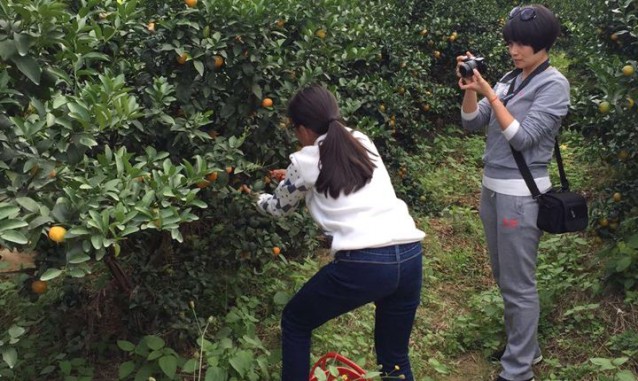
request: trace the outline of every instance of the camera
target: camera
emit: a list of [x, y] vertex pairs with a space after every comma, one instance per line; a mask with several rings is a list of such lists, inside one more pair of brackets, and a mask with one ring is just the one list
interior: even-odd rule
[[484, 57], [475, 57], [473, 58], [468, 58], [464, 60], [459, 66], [459, 73], [463, 78], [471, 77], [475, 68], [483, 75], [486, 71], [487, 67], [484, 61]]

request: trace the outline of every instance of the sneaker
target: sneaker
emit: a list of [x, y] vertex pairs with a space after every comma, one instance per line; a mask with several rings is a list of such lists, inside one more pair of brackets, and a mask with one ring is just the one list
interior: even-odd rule
[[[492, 353], [488, 358], [489, 361], [494, 362], [499, 362], [501, 359], [505, 351], [505, 347], [501, 349]], [[533, 358], [532, 365], [536, 365], [543, 361], [543, 357], [540, 353], [539, 355]]]
[[[506, 379], [500, 376], [499, 375], [495, 381], [511, 381]], [[534, 381], [534, 378], [529, 378], [531, 379], [525, 380], [526, 381]]]

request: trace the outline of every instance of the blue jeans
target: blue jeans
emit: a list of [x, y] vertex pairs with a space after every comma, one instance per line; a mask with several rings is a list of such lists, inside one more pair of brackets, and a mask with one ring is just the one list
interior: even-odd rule
[[329, 320], [371, 302], [375, 302], [375, 346], [378, 363], [382, 366], [381, 371], [393, 376], [404, 375], [406, 380], [413, 380], [408, 354], [409, 339], [420, 298], [422, 279], [422, 247], [420, 242], [406, 244], [337, 252], [333, 261], [319, 270], [299, 291], [284, 308], [281, 325], [282, 331], [282, 381], [308, 381], [310, 366], [310, 351], [312, 331]]

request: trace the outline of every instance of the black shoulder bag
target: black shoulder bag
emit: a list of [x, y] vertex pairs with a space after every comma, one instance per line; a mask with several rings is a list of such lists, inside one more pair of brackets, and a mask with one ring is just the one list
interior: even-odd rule
[[[558, 234], [585, 230], [588, 225], [588, 211], [586, 199], [581, 194], [570, 191], [563, 164], [557, 137], [554, 150], [558, 167], [561, 185], [559, 188], [554, 188], [545, 193], [541, 194], [524, 159], [523, 155], [510, 145], [511, 150], [520, 172], [532, 195], [539, 202], [539, 211], [537, 221], [538, 228], [549, 233]], [[549, 67], [549, 62], [547, 61], [542, 64], [522, 82], [520, 86], [514, 91], [515, 76], [519, 73], [514, 74], [507, 96], [503, 101], [504, 106], [517, 93], [536, 75]]]

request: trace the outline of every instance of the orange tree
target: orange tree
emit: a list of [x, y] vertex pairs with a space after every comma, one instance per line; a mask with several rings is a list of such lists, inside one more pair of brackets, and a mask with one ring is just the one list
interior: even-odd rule
[[[458, 117], [459, 94], [453, 72], [455, 56], [470, 49], [489, 58], [491, 75], [501, 74], [507, 61], [497, 30], [511, 2], [496, 0], [479, 4], [448, 1], [427, 5], [420, 1], [372, 1], [355, 5], [345, 0], [324, 1], [320, 7], [309, 1], [172, 0], [168, 2], [127, 0], [35, 1], [0, 0], [0, 201], [0, 246], [35, 249], [39, 256], [36, 277], [49, 282], [49, 295], [58, 286], [63, 296], [91, 300], [92, 296], [117, 286], [129, 313], [123, 317], [134, 328], [145, 331], [169, 321], [187, 329], [188, 319], [174, 312], [186, 308], [189, 300], [203, 300], [204, 313], [220, 314], [241, 291], [232, 275], [237, 266], [258, 266], [272, 259], [273, 248], [280, 248], [279, 260], [314, 249], [318, 233], [303, 211], [284, 221], [274, 221], [257, 213], [247, 190], [272, 190], [275, 185], [267, 170], [286, 166], [288, 152], [296, 148], [285, 117], [285, 102], [300, 86], [319, 81], [335, 91], [349, 123], [362, 129], [376, 140], [396, 180], [397, 192], [415, 208], [426, 208], [431, 195], [413, 180], [419, 159], [410, 156], [419, 143]], [[221, 296], [218, 284], [231, 284], [232, 293]]]
[[638, 51], [638, 31], [635, 26], [638, 15], [638, 2], [634, 0], [625, 1], [610, 0], [586, 7], [574, 7], [566, 10], [572, 17], [573, 22], [567, 24], [567, 32], [573, 43], [566, 48], [570, 57], [570, 73], [573, 90], [573, 106], [568, 122], [570, 128], [579, 129], [586, 138], [590, 152], [602, 158], [610, 167], [610, 177], [592, 197], [592, 232], [609, 243], [602, 253], [605, 260], [608, 280], [634, 295], [638, 287], [638, 222], [638, 135], [635, 122], [638, 116], [635, 101], [638, 96], [638, 78], [636, 74]]

